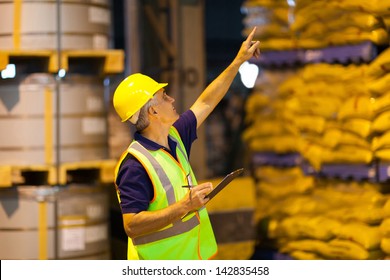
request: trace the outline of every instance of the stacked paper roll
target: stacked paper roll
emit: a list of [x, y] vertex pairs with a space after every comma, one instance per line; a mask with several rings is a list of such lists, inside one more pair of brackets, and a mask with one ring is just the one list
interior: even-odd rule
[[[58, 6], [57, 1], [49, 0], [42, 0], [40, 1], [0, 1], [0, 49], [5, 50], [19, 49], [22, 50], [40, 50], [44, 49], [55, 50], [59, 47], [67, 50], [72, 49], [97, 49], [101, 50], [108, 49], [109, 43], [111, 20], [109, 1], [105, 0], [93, 1], [85, 1], [79, 0], [69, 1], [65, 0]], [[61, 46], [57, 45], [60, 37]], [[57, 9], [60, 13], [58, 16]]]

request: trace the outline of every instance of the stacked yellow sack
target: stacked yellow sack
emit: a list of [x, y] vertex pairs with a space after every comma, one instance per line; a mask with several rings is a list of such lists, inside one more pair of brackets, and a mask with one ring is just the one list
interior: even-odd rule
[[[314, 185], [314, 178], [309, 176], [305, 176], [299, 167], [290, 168], [286, 168], [286, 170], [273, 167], [265, 166], [256, 168], [256, 173], [260, 173], [265, 174], [269, 173], [271, 175], [265, 176], [261, 176], [262, 179], [257, 183], [257, 188], [261, 196], [265, 196], [272, 200], [281, 199], [279, 198], [290, 196], [294, 194], [301, 194], [305, 193], [311, 189]], [[273, 177], [272, 173], [277, 173], [277, 177]]]
[[294, 131], [291, 123], [285, 118], [284, 111], [285, 103], [284, 99], [276, 94], [278, 85], [294, 73], [286, 70], [286, 72], [280, 71], [265, 70], [257, 82], [253, 92], [248, 98], [245, 105], [246, 116], [245, 117], [246, 127], [242, 135], [242, 138], [252, 152], [274, 152], [280, 154], [297, 151], [297, 144], [299, 135]]
[[[254, 176], [257, 182], [256, 185], [256, 203], [255, 220], [258, 221], [266, 217], [271, 217], [278, 218], [298, 212], [302, 210], [296, 210], [297, 207], [308, 207], [311, 212], [310, 202], [300, 204], [301, 201], [305, 200], [305, 196], [309, 193], [314, 186], [314, 181], [313, 177], [305, 176], [299, 167], [285, 168], [281, 168], [269, 166], [260, 166], [255, 169], [255, 172]], [[300, 200], [300, 202], [292, 203], [293, 199]]]
[[[243, 139], [252, 151], [272, 151], [278, 153], [294, 152], [298, 151], [318, 171], [324, 163], [370, 163], [373, 159], [370, 140], [372, 120], [376, 109], [375, 104], [367, 85], [369, 85], [366, 65], [359, 66], [353, 65], [345, 66], [320, 63], [306, 66], [294, 73], [282, 76], [286, 79], [273, 79], [274, 84], [266, 83], [257, 83], [254, 93], [248, 98], [246, 105], [246, 119], [250, 124], [243, 134]], [[264, 91], [274, 90], [273, 94]]]
[[294, 240], [303, 239], [313, 239], [325, 241], [329, 240], [335, 237], [338, 230], [341, 225], [341, 223], [335, 219], [331, 219], [320, 215], [314, 216], [297, 215], [284, 218], [275, 226], [275, 228], [271, 234], [272, 237], [277, 238], [286, 238]]
[[367, 65], [332, 65], [323, 63], [308, 65], [293, 73], [283, 74], [284, 79], [272, 79], [273, 83], [257, 84], [253, 94], [249, 97], [246, 106], [246, 119], [249, 124], [243, 135], [243, 139], [253, 151], [273, 151], [277, 153], [293, 152], [298, 151], [316, 170], [320, 170], [323, 164], [344, 163], [351, 164], [369, 164], [376, 159], [390, 161], [390, 48], [381, 53], [377, 58]]
[[242, 10], [245, 17], [243, 22], [245, 26], [242, 35], [247, 36], [254, 26], [257, 26], [256, 38], [262, 42], [261, 47], [263, 51], [274, 50], [287, 50], [300, 48], [307, 49], [314, 49], [337, 45], [359, 44], [366, 41], [370, 41], [378, 45], [387, 45], [389, 41], [390, 21], [390, 5], [388, 1], [378, 0], [319, 0], [315, 1], [305, 0], [296, 0], [293, 6], [294, 1], [272, 0], [245, 0], [242, 6]]
[[383, 259], [384, 255], [381, 250], [367, 250], [359, 244], [348, 240], [340, 239], [334, 239], [328, 242], [326, 242], [319, 240], [312, 240], [300, 240], [292, 241], [288, 243], [283, 247], [279, 250], [283, 253], [287, 253], [296, 259], [319, 259], [342, 260], [362, 260]]
[[385, 220], [384, 218], [381, 224], [380, 223], [379, 229], [383, 237], [382, 238], [380, 246], [383, 252], [387, 253], [388, 258], [390, 258], [390, 197], [384, 206]]
[[390, 127], [389, 123], [390, 115], [390, 88], [388, 84], [390, 81], [390, 48], [388, 48], [379, 55], [374, 61], [369, 64], [367, 71], [367, 75], [371, 80], [367, 83], [367, 87], [373, 99], [372, 105], [372, 115], [373, 115], [371, 128], [372, 142], [372, 150], [376, 158], [387, 161], [390, 161], [390, 133], [389, 135]]
[[384, 23], [388, 32], [390, 32], [390, 3], [387, 1], [379, 0], [376, 0], [372, 1], [372, 13], [376, 14], [376, 15], [380, 16]]
[[345, 123], [354, 119], [351, 114], [344, 118], [338, 116], [343, 113], [343, 107], [356, 109], [352, 105], [357, 104], [348, 101], [349, 95], [356, 94], [366, 97], [370, 94], [366, 88], [366, 66], [351, 65], [347, 66], [320, 63], [305, 66], [279, 86], [278, 94], [285, 97], [284, 115], [285, 123], [289, 123], [293, 126], [289, 129], [300, 135], [298, 150], [302, 155], [315, 169], [319, 170], [323, 163], [345, 162], [350, 163], [368, 163], [372, 161], [371, 143], [367, 139], [369, 133], [363, 136], [355, 133], [353, 129], [362, 132], [361, 122], [354, 126]]
[[[354, 142], [353, 146], [359, 146], [361, 158], [363, 162], [368, 163], [374, 159], [378, 159], [388, 161], [390, 160], [390, 126], [389, 124], [390, 116], [390, 50], [389, 48], [384, 51], [374, 60], [364, 68], [364, 85], [360, 88], [365, 89], [358, 92], [353, 91], [351, 96], [344, 102], [338, 113], [338, 119], [342, 125], [343, 130], [346, 130], [363, 138], [366, 142]], [[370, 148], [366, 147], [369, 143]]]
[[[325, 141], [331, 141], [327, 143], [332, 143], [332, 149], [324, 153], [323, 158], [323, 163], [335, 163], [339, 162], [344, 163], [359, 163], [368, 164], [373, 161], [374, 155], [371, 146], [371, 140], [370, 136], [372, 123], [374, 116], [374, 109], [375, 99], [371, 96], [369, 92], [352, 92], [349, 98], [344, 101], [337, 114], [337, 119], [340, 125], [339, 129], [330, 129], [325, 136]], [[362, 88], [365, 88], [363, 84]]]
[[246, 0], [243, 4], [241, 9], [245, 16], [243, 22], [246, 28], [242, 31], [245, 38], [252, 30], [255, 25], [257, 28], [255, 38], [261, 41], [261, 48], [263, 51], [270, 50], [286, 50], [295, 48], [294, 38], [290, 30], [289, 26], [292, 19], [293, 11], [294, 6], [289, 6], [288, 1], [282, 0]]
[[[355, 259], [359, 260], [372, 259], [382, 259], [386, 256], [383, 249], [389, 240], [382, 238], [385, 232], [390, 232], [390, 229], [384, 226], [386, 207], [390, 213], [390, 204], [386, 205], [387, 198], [378, 191], [379, 187], [375, 184], [351, 182], [332, 180], [322, 180], [316, 182], [316, 187], [301, 194], [294, 194], [277, 198], [270, 198], [267, 207], [273, 207], [272, 211], [268, 208], [268, 215], [270, 219], [268, 236], [276, 240], [280, 252], [285, 253], [296, 259]], [[264, 194], [259, 203], [264, 203]]]
[[320, 0], [316, 1], [296, 0], [297, 5], [294, 11], [294, 21], [291, 25], [291, 30], [298, 35], [298, 47], [307, 49], [320, 48], [335, 45], [344, 45], [361, 43], [367, 40], [379, 45], [387, 44], [389, 39], [388, 33], [386, 27], [380, 17], [371, 11], [381, 8], [375, 6], [370, 3], [364, 3], [369, 1], [344, 1]]
[[[358, 10], [367, 12], [371, 12], [375, 9], [374, 8], [373, 4], [378, 0], [365, 1], [367, 0], [318, 0], [314, 2], [319, 2], [322, 7], [325, 1], [328, 5], [335, 8], [353, 10]], [[309, 0], [295, 0], [296, 6], [296, 10], [299, 10], [306, 7], [314, 1]]]

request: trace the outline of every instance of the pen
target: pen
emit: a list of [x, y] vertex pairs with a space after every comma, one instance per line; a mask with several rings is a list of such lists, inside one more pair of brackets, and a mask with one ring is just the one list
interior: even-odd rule
[[189, 195], [191, 201], [192, 201], [192, 197], [191, 193], [193, 193], [191, 191], [193, 186], [189, 185], [185, 185], [181, 187], [186, 188], [188, 188], [190, 192]]

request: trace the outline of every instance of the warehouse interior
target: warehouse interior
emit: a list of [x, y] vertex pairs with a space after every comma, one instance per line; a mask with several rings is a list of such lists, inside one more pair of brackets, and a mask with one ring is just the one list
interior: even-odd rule
[[199, 182], [212, 182], [215, 187], [228, 173], [244, 167], [244, 172], [208, 203], [207, 208], [218, 245], [218, 260], [384, 260], [390, 258], [390, 4], [380, 0], [233, 0], [31, 0], [0, 1], [0, 259], [43, 260], [127, 260], [127, 239], [114, 183], [115, 165], [132, 140], [134, 127], [118, 118], [112, 104], [113, 93], [120, 82], [130, 74], [140, 72], [168, 84], [167, 91], [175, 100], [175, 108], [181, 113], [188, 109], [200, 94], [231, 62], [248, 34], [256, 27], [255, 40], [259, 40], [261, 55], [243, 64], [224, 98], [197, 132], [198, 138], [193, 145], [190, 161]]

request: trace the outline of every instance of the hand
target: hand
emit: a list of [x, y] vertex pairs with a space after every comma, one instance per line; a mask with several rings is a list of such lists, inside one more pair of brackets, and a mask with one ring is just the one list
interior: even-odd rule
[[213, 187], [211, 182], [208, 182], [192, 187], [189, 191], [186, 197], [186, 198], [189, 203], [191, 209], [190, 211], [198, 210], [200, 208], [210, 199], [206, 197], [211, 191], [212, 191]]
[[254, 27], [254, 28], [248, 36], [246, 40], [242, 43], [241, 47], [235, 59], [236, 60], [241, 64], [249, 59], [254, 56], [254, 57], [259, 58], [260, 56], [260, 48], [259, 50], [260, 41], [253, 41], [253, 38], [256, 31], [256, 27]]

